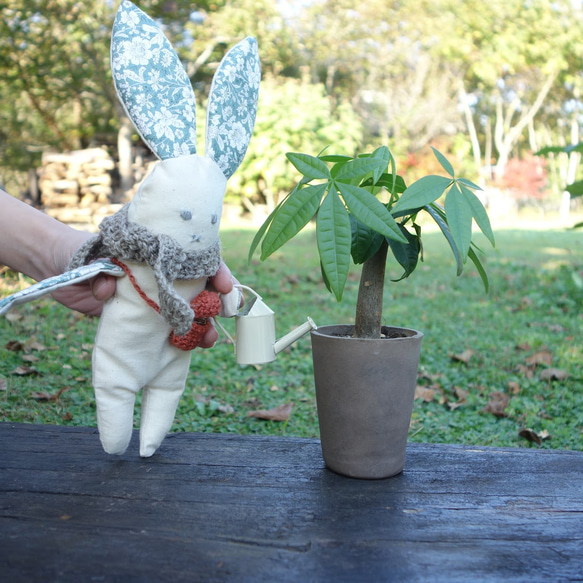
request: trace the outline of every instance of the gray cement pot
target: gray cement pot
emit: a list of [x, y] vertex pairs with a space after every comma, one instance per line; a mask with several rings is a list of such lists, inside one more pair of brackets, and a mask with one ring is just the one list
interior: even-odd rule
[[352, 337], [354, 326], [322, 326], [311, 333], [317, 403], [323, 458], [328, 468], [346, 476], [371, 479], [386, 478], [402, 472], [404, 466], [406, 445], [413, 403], [423, 333], [411, 329], [383, 327], [383, 333], [389, 337], [378, 339], [358, 339]]

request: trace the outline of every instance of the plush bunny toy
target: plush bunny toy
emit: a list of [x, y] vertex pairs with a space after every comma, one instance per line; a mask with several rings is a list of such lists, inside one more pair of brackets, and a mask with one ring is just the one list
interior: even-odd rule
[[210, 324], [207, 319], [222, 310], [222, 315], [233, 315], [238, 307], [239, 291], [222, 297], [204, 290], [208, 278], [216, 274], [220, 264], [219, 225], [226, 182], [240, 164], [245, 154], [254, 126], [260, 77], [260, 67], [255, 39], [250, 37], [235, 45], [225, 56], [214, 75], [208, 102], [205, 157], [196, 154], [195, 99], [189, 79], [174, 50], [155, 22], [130, 2], [125, 0], [120, 5], [113, 27], [111, 51], [114, 82], [121, 101], [141, 136], [160, 160], [142, 184], [132, 201], [117, 213], [102, 222], [99, 234], [82, 246], [70, 263], [73, 269], [99, 258], [110, 257], [128, 273], [118, 281], [116, 295], [105, 304], [96, 336], [93, 357], [93, 377], [100, 439], [106, 452], [119, 455], [125, 451], [131, 438], [135, 397], [143, 389], [140, 434], [140, 455], [147, 458], [155, 452], [171, 427], [179, 400], [184, 390], [192, 349]]

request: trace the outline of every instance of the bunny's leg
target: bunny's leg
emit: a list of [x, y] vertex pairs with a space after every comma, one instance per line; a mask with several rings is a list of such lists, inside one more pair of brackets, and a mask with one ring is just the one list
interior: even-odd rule
[[123, 278], [118, 281], [115, 296], [105, 304], [96, 336], [93, 354], [93, 382], [96, 400], [98, 429], [104, 450], [111, 454], [120, 454], [125, 451], [131, 438], [133, 427], [133, 414], [135, 397], [141, 388], [158, 375], [164, 360], [166, 352], [168, 328], [161, 317], [145, 303], [135, 291], [128, 278]]
[[100, 438], [104, 451], [109, 454], [120, 455], [124, 453], [128, 446], [132, 435], [135, 392], [123, 387], [100, 387], [96, 385], [94, 388], [97, 408], [97, 420]]
[[169, 432], [174, 420], [176, 410], [180, 399], [184, 391], [184, 385], [171, 387], [145, 387], [142, 394], [142, 407], [140, 431], [140, 457], [149, 457], [153, 455]]
[[[140, 434], [140, 455], [145, 458], [153, 455], [171, 428], [179, 401], [184, 391], [191, 359], [191, 352], [181, 350], [169, 343], [166, 336], [164, 348], [155, 353], [159, 366], [157, 374], [149, 379], [143, 389]], [[177, 291], [189, 301], [204, 289], [206, 279], [179, 281], [175, 284]]]
[[153, 455], [171, 428], [179, 401], [184, 391], [192, 353], [182, 351], [170, 346], [168, 350], [174, 352], [174, 358], [168, 362], [158, 376], [154, 379], [143, 389], [140, 434], [140, 455], [145, 458]]

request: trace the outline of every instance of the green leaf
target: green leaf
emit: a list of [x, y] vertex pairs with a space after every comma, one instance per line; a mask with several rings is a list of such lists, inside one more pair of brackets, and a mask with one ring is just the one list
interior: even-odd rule
[[351, 230], [352, 235], [351, 254], [353, 260], [355, 264], [361, 264], [374, 255], [378, 250], [384, 238], [381, 234], [371, 229], [360, 221], [352, 214], [350, 214]]
[[396, 241], [387, 239], [390, 248], [396, 260], [403, 267], [404, 272], [400, 278], [391, 281], [397, 282], [408, 277], [413, 273], [417, 266], [421, 250], [420, 237], [411, 233], [404, 226], [398, 225], [409, 243], [407, 245]]
[[388, 168], [389, 164], [393, 159], [391, 152], [387, 146], [381, 146], [372, 153], [372, 157], [383, 161], [383, 164], [377, 169], [373, 171], [373, 180], [374, 184], [376, 184], [386, 168]]
[[472, 208], [466, 198], [454, 184], [448, 191], [445, 201], [445, 211], [449, 228], [465, 263], [471, 243], [472, 225], [473, 216]]
[[322, 277], [322, 278], [327, 289], [331, 294], [333, 290], [331, 287], [322, 262], [320, 260], [320, 266]]
[[324, 193], [330, 184], [326, 182], [321, 184], [309, 185], [295, 191], [286, 199], [273, 219], [262, 245], [261, 260], [264, 260], [297, 234], [313, 218], [317, 211]]
[[325, 275], [330, 286], [337, 300], [341, 301], [348, 274], [350, 264], [351, 232], [350, 220], [346, 209], [336, 192], [330, 190], [321, 205], [318, 213], [316, 234], [319, 253]]
[[486, 210], [477, 196], [462, 184], [457, 184], [472, 210], [472, 215], [478, 226], [491, 243], [495, 247], [495, 241], [489, 218]]
[[347, 162], [353, 159], [352, 157], [343, 155], [322, 155], [318, 157], [321, 161], [332, 163]]
[[453, 167], [450, 163], [445, 156], [432, 146], [433, 152], [440, 164], [449, 175], [453, 178], [455, 174]]
[[372, 229], [387, 237], [406, 243], [406, 240], [393, 217], [382, 203], [366, 190], [355, 186], [341, 183], [336, 184], [349, 209], [360, 221]]
[[439, 227], [449, 244], [455, 259], [457, 270], [456, 274], [459, 276], [463, 271], [463, 259], [452, 235], [446, 220], [445, 214], [439, 205], [435, 204], [424, 206], [424, 209], [434, 220]]
[[566, 191], [570, 193], [571, 197], [575, 198], [583, 195], [583, 180], [578, 181], [574, 182], [573, 183], [567, 186], [566, 187]]
[[267, 229], [273, 220], [277, 212], [278, 212], [284, 201], [283, 201], [279, 204], [278, 204], [261, 226], [254, 237], [248, 255], [248, 263], [250, 263], [257, 247]]
[[482, 188], [471, 181], [467, 179], [463, 178], [457, 178], [456, 181], [463, 184], [468, 187], [475, 190], [483, 190]]
[[543, 148], [536, 152], [535, 155], [540, 156], [546, 156], [550, 153], [565, 153], [569, 154], [572, 152], [576, 152], [583, 153], [583, 143], [576, 144], [562, 147], [558, 146], [551, 146]]
[[406, 183], [403, 178], [399, 175], [392, 176], [392, 175], [387, 173], [383, 173], [375, 183], [376, 186], [382, 186], [386, 188], [391, 194], [402, 193], [407, 189]]
[[383, 159], [367, 158], [358, 158], [347, 162], [341, 166], [335, 177], [336, 180], [342, 182], [349, 182], [356, 179], [360, 180], [364, 179], [367, 175], [380, 169], [381, 173], [386, 166]]
[[288, 159], [301, 174], [306, 177], [312, 179], [330, 179], [330, 172], [328, 166], [319, 158], [305, 154], [297, 153], [287, 153], [286, 156]]
[[485, 293], [489, 293], [489, 282], [487, 274], [483, 266], [473, 248], [470, 248], [469, 253], [468, 251], [468, 256], [473, 263], [476, 267], [481, 279], [485, 289]]
[[408, 187], [393, 207], [391, 212], [401, 211], [421, 208], [437, 200], [452, 183], [452, 179], [434, 175], [430, 175], [421, 178]]

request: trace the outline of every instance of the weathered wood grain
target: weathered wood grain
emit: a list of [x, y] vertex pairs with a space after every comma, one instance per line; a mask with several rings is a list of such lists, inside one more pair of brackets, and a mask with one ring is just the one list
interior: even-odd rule
[[0, 580], [13, 582], [166, 581], [372, 582], [377, 581], [583, 581], [583, 452], [409, 444], [405, 473], [384, 481], [360, 481], [341, 477], [323, 468], [318, 440], [288, 438], [198, 434], [172, 434], [153, 458], [140, 460], [135, 441], [121, 458], [103, 454], [95, 429], [11, 424], [0, 424]]

